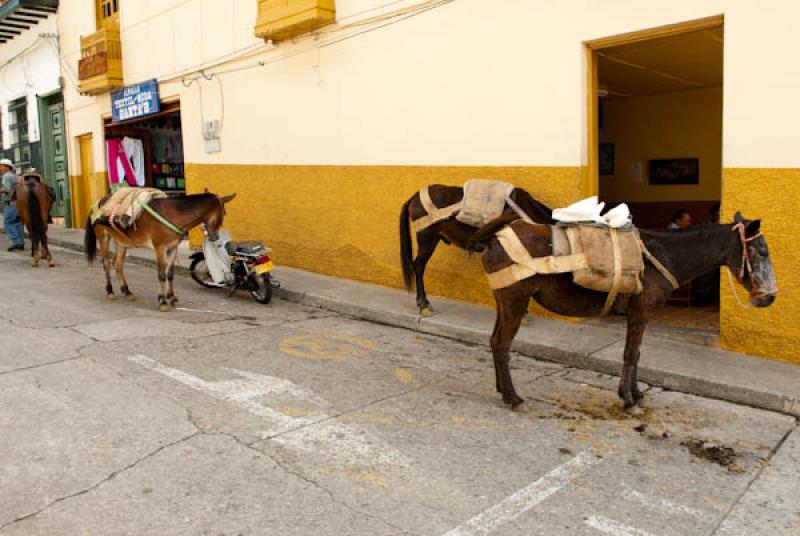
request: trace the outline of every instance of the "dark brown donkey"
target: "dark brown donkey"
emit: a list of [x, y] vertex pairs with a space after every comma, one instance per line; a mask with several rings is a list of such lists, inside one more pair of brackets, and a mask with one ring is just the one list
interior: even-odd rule
[[[722, 266], [727, 266], [749, 292], [752, 306], [765, 307], [773, 303], [777, 294], [776, 282], [765, 238], [760, 231], [760, 220], [745, 220], [738, 211], [732, 224], [714, 224], [678, 231], [640, 229], [640, 236], [649, 252], [682, 284]], [[583, 317], [600, 315], [608, 294], [585, 289], [572, 283], [572, 273], [536, 275], [510, 286], [494, 291], [497, 313], [491, 344], [496, 372], [496, 387], [504, 402], [515, 408], [525, 401], [515, 392], [509, 370], [509, 351], [531, 298], [549, 310], [563, 315]], [[637, 368], [643, 334], [653, 310], [666, 302], [673, 289], [664, 275], [647, 260], [643, 277], [643, 293], [636, 295], [628, 295], [627, 314], [627, 332], [619, 390], [625, 408], [631, 408], [643, 396], [637, 387]], [[550, 226], [532, 225], [519, 221], [510, 223], [510, 218], [501, 217], [481, 228], [476, 234], [473, 248], [487, 247], [482, 261], [486, 272], [491, 273], [510, 266], [512, 262], [494, 234], [509, 223], [533, 258], [551, 255]]]
[[[87, 221], [85, 237], [85, 252], [90, 263], [95, 259], [99, 242], [107, 283], [106, 288], [108, 300], [116, 299], [111, 282], [109, 250], [111, 238], [115, 243], [115, 253], [114, 264], [121, 290], [126, 299], [132, 302], [135, 298], [128, 286], [123, 273], [123, 265], [128, 248], [150, 248], [154, 250], [158, 266], [158, 275], [160, 290], [158, 297], [160, 311], [167, 311], [178, 301], [174, 294], [173, 287], [174, 266], [177, 258], [178, 246], [186, 233], [191, 229], [201, 224], [205, 225], [210, 237], [216, 240], [217, 233], [222, 225], [225, 213], [224, 204], [232, 200], [236, 194], [220, 197], [211, 193], [152, 199], [148, 205], [165, 221], [160, 221], [147, 211], [143, 211], [133, 227], [123, 233], [113, 228], [106, 222], [91, 223], [91, 218]], [[107, 200], [109, 195], [101, 199], [101, 204]]]
[[49, 251], [47, 237], [48, 225], [51, 207], [55, 199], [55, 191], [47, 185], [37, 173], [22, 174], [21, 183], [15, 184], [12, 194], [20, 220], [26, 226], [32, 245], [32, 266], [37, 267], [43, 255], [51, 268], [56, 265]]
[[[434, 224], [416, 233], [417, 255], [412, 261], [412, 248], [410, 228], [411, 222], [425, 216], [426, 212], [420, 200], [420, 195], [418, 191], [403, 204], [400, 216], [400, 231], [401, 263], [405, 286], [409, 293], [416, 285], [416, 302], [422, 316], [431, 316], [433, 309], [425, 293], [424, 280], [425, 268], [440, 241], [465, 249], [469, 247], [472, 238], [477, 229], [456, 220], [454, 216]], [[553, 223], [551, 209], [535, 199], [526, 191], [520, 188], [515, 188], [510, 195], [513, 202], [536, 223]], [[463, 198], [463, 187], [434, 184], [428, 187], [431, 200], [437, 208], [443, 208], [460, 202]], [[511, 207], [506, 204], [505, 211], [518, 217]]]

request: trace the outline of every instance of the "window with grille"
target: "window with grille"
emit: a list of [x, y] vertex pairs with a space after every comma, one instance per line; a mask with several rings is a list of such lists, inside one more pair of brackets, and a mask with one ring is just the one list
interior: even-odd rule
[[9, 150], [11, 158], [18, 167], [25, 167], [31, 163], [31, 147], [29, 141], [28, 127], [27, 108], [26, 98], [22, 97], [9, 103], [8, 122], [9, 120]]
[[101, 28], [107, 25], [119, 11], [119, 0], [95, 0], [95, 8], [97, 28]]

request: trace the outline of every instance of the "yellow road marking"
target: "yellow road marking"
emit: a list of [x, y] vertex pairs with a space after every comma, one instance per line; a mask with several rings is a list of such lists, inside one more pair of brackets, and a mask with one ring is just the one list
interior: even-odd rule
[[287, 338], [283, 340], [279, 347], [281, 351], [287, 354], [308, 359], [321, 360], [343, 360], [366, 355], [375, 348], [375, 343], [367, 339], [353, 336], [327, 333], [310, 333]]

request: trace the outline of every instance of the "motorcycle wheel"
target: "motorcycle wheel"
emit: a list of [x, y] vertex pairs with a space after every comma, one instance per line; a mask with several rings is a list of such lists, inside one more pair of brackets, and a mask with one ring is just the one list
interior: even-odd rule
[[193, 258], [190, 267], [191, 277], [199, 284], [207, 288], [218, 288], [219, 286], [214, 282], [209, 270], [204, 256], [200, 256]]
[[251, 276], [251, 281], [255, 288], [251, 288], [250, 292], [252, 297], [258, 302], [262, 304], [268, 304], [272, 298], [272, 287], [269, 280], [269, 274], [258, 275], [253, 273]]

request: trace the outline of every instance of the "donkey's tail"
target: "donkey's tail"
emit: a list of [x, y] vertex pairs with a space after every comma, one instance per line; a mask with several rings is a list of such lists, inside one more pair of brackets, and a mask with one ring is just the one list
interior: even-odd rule
[[85, 253], [89, 263], [92, 263], [95, 259], [97, 251], [97, 238], [95, 230], [91, 220], [91, 215], [87, 219], [85, 230], [84, 245]]
[[399, 223], [400, 243], [400, 250], [401, 264], [403, 275], [405, 288], [409, 291], [413, 290], [414, 278], [414, 272], [412, 262], [412, 247], [410, 229], [410, 216], [409, 209], [413, 196], [402, 206]]
[[481, 251], [487, 247], [489, 241], [495, 236], [495, 234], [507, 225], [519, 219], [516, 213], [506, 213], [501, 216], [489, 222], [475, 231], [470, 240], [469, 251]]
[[36, 244], [41, 243], [46, 233], [46, 222], [42, 219], [41, 206], [37, 194], [36, 188], [32, 186], [27, 186], [27, 204], [29, 224], [29, 228], [31, 236], [31, 243]]

